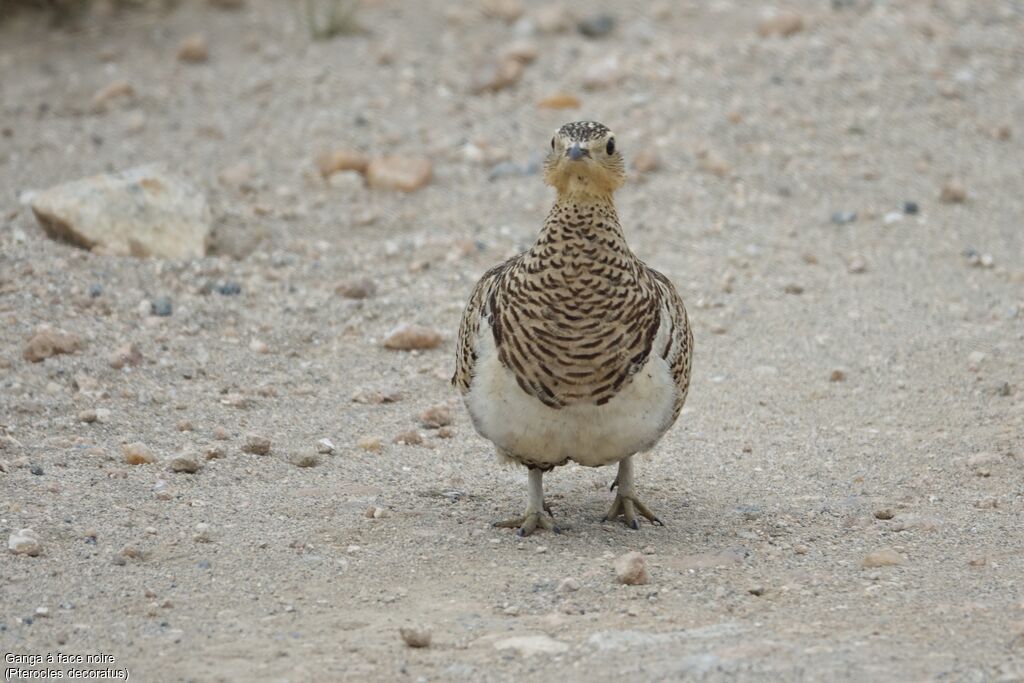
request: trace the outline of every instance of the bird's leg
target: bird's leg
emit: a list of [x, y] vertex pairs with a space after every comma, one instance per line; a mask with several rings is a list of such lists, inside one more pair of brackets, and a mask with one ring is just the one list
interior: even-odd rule
[[544, 503], [542, 479], [544, 471], [538, 468], [529, 467], [529, 475], [528, 502], [525, 514], [521, 517], [495, 522], [494, 527], [517, 528], [518, 536], [528, 536], [539, 527], [556, 532], [560, 531], [550, 517], [545, 517], [543, 513], [547, 509], [550, 516], [550, 510]]
[[632, 455], [620, 461], [617, 476], [612, 485], [613, 490], [617, 485], [618, 492], [610, 509], [602, 521], [616, 520], [621, 514], [627, 526], [635, 530], [639, 529], [638, 512], [654, 524], [664, 526], [663, 522], [645, 505], [636, 497], [633, 473]]

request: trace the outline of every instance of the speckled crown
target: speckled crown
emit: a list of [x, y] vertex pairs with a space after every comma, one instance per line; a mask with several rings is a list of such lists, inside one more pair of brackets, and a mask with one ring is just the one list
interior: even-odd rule
[[558, 134], [565, 137], [575, 142], [585, 142], [603, 137], [609, 133], [610, 129], [600, 123], [592, 121], [569, 122], [559, 129]]

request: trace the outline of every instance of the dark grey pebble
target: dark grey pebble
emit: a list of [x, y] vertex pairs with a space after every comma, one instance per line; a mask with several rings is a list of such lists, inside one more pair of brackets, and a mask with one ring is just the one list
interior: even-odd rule
[[97, 283], [89, 286], [88, 293], [91, 298], [96, 298], [100, 297], [103, 293], [103, 286]]
[[908, 215], [914, 215], [918, 214], [919, 210], [919, 206], [916, 202], [910, 201], [906, 201], [903, 205], [903, 212]]
[[39, 476], [43, 475], [44, 471], [40, 465], [32, 465], [30, 468], [30, 472], [34, 475]]
[[162, 317], [167, 317], [171, 315], [173, 311], [173, 307], [171, 299], [165, 296], [158, 298], [151, 303], [152, 314]]
[[216, 287], [216, 291], [223, 296], [233, 296], [241, 293], [241, 286], [239, 283], [231, 281], [228, 281], [221, 283]]
[[857, 213], [852, 211], [837, 211], [831, 215], [831, 221], [836, 224], [839, 225], [851, 223], [857, 220]]
[[577, 27], [580, 33], [585, 36], [591, 38], [599, 38], [607, 35], [614, 29], [616, 21], [614, 16], [607, 14], [598, 14], [583, 19], [578, 23]]

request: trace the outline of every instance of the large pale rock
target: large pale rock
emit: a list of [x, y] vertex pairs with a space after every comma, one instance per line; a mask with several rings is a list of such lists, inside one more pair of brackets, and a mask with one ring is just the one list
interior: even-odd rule
[[169, 174], [157, 164], [129, 169], [119, 173], [94, 176], [54, 187], [34, 194], [29, 202], [37, 219], [48, 234], [86, 248], [96, 248], [105, 253], [143, 257], [190, 258], [204, 256], [213, 219], [205, 196], [191, 185]]

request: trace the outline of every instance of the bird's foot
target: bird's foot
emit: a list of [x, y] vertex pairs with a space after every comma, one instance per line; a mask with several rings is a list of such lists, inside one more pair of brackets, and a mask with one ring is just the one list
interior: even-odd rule
[[640, 526], [637, 512], [648, 520], [654, 525], [664, 526], [664, 524], [650, 509], [634, 496], [622, 494], [620, 488], [620, 493], [616, 495], [614, 502], [602, 521], [610, 521], [615, 520], [621, 515], [624, 519], [625, 524], [631, 529], [638, 530]]
[[561, 532], [559, 528], [554, 522], [552, 517], [546, 516], [540, 511], [527, 512], [523, 517], [521, 517], [495, 522], [493, 526], [501, 528], [516, 528], [519, 536], [524, 537], [530, 535], [539, 527], [557, 533]]

